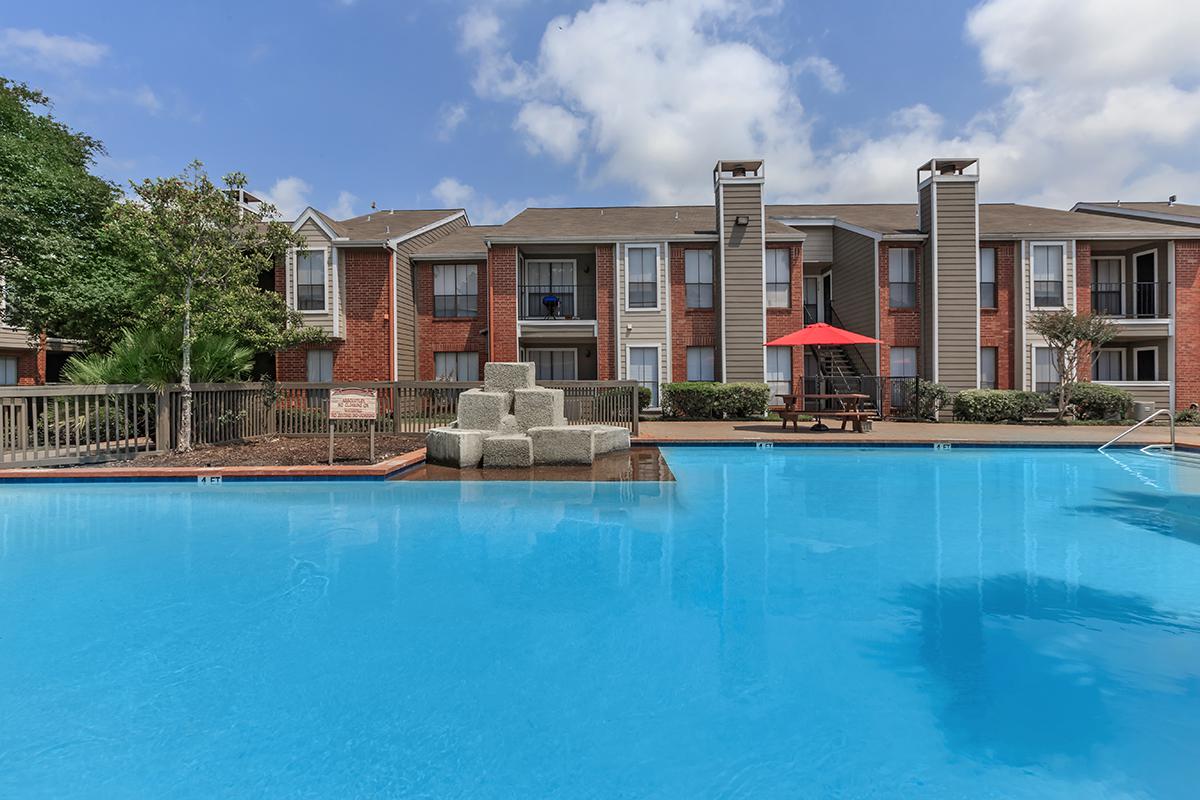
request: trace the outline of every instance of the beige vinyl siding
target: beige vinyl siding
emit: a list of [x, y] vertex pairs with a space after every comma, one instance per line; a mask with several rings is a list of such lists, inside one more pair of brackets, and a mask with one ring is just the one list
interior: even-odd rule
[[[876, 327], [875, 262], [877, 243], [873, 238], [847, 230], [838, 228], [832, 232], [832, 241], [835, 258], [832, 272], [833, 288], [833, 307], [841, 323], [849, 330], [873, 337], [879, 336]], [[874, 369], [875, 363], [875, 346], [862, 346], [857, 348], [864, 361]]]
[[1170, 388], [1168, 383], [1155, 384], [1119, 382], [1099, 382], [1119, 388], [1130, 393], [1133, 397], [1135, 402], [1153, 403], [1156, 410], [1169, 408], [1170, 402]]
[[[762, 184], [727, 182], [717, 187], [723, 198], [721, 206], [721, 232], [722, 314], [724, 318], [724, 345], [725, 381], [732, 382], [746, 381], [759, 382], [764, 379], [764, 320], [763, 275], [765, 254], [763, 249]], [[748, 216], [749, 225], [735, 226], [737, 216]]]
[[31, 349], [30, 339], [26, 330], [7, 327], [0, 327], [0, 349], [12, 350], [15, 349], [20, 350]]
[[[302, 312], [304, 324], [321, 329], [329, 336], [333, 336], [335, 332], [334, 316], [333, 275], [334, 256], [331, 239], [310, 219], [297, 231], [307, 247], [324, 249], [326, 260], [326, 310], [322, 312]], [[286, 294], [289, 307], [296, 308], [296, 261], [294, 253], [288, 253], [286, 265]]]
[[[623, 380], [628, 376], [628, 346], [659, 346], [659, 386], [667, 381], [668, 344], [667, 299], [668, 290], [666, 265], [668, 254], [664, 252], [662, 243], [639, 243], [621, 243], [617, 247], [618, 264], [616, 270], [619, 314], [618, 341], [617, 355], [619, 374]], [[656, 276], [658, 300], [658, 310], [628, 310], [626, 300], [626, 252], [630, 246], [654, 246], [657, 250]], [[626, 330], [631, 325], [633, 330]]]
[[836, 234], [833, 226], [827, 225], [823, 226], [793, 226], [797, 230], [805, 234], [803, 253], [804, 262], [828, 263], [834, 260]]
[[1023, 320], [1022, 326], [1020, 358], [1022, 362], [1020, 373], [1023, 377], [1024, 388], [1032, 390], [1034, 386], [1034, 371], [1033, 348], [1045, 346], [1046, 341], [1029, 329], [1029, 319], [1036, 310], [1032, 306], [1032, 267], [1033, 249], [1034, 245], [1055, 244], [1064, 244], [1063, 279], [1064, 287], [1063, 291], [1065, 308], [1076, 310], [1076, 243], [1071, 240], [1028, 240], [1020, 243], [1021, 267], [1019, 271], [1021, 285], [1019, 293], [1020, 305], [1018, 311], [1019, 319]]
[[[423, 248], [464, 227], [468, 222], [464, 214], [443, 225], [400, 243], [397, 248], [394, 263], [396, 331], [396, 374], [398, 380], [417, 380], [417, 315], [415, 297], [416, 274], [412, 260], [412, 255]], [[481, 284], [480, 293], [485, 293], [486, 289]], [[486, 304], [481, 301], [480, 308], [484, 308]]]
[[953, 392], [978, 388], [978, 301], [976, 184], [972, 182], [939, 182], [935, 184], [936, 217], [933, 233], [936, 248], [937, 338], [937, 380]]

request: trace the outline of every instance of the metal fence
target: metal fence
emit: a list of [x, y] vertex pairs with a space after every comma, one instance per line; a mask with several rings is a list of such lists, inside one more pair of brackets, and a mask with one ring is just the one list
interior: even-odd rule
[[[170, 450], [177, 446], [182, 410], [182, 393], [177, 385], [157, 391], [145, 386], [72, 386], [0, 387], [0, 466], [61, 465], [130, 458], [141, 452]], [[456, 419], [459, 394], [482, 383], [434, 381], [430, 382], [283, 383], [194, 384], [191, 416], [193, 445], [215, 445], [269, 436], [327, 436], [330, 423], [328, 416], [330, 390], [337, 388], [372, 389], [379, 403], [375, 426], [377, 434], [419, 434]], [[636, 435], [638, 424], [637, 383], [630, 381], [561, 381], [542, 384], [565, 391], [564, 411], [569, 424], [608, 424], [627, 427]], [[338, 421], [334, 430], [337, 436], [368, 435], [370, 422]]]
[[[919, 419], [932, 417], [935, 410], [933, 393], [927, 380], [915, 378], [847, 375], [833, 377], [807, 376], [803, 379], [804, 395], [837, 394], [862, 394], [868, 397], [863, 406], [878, 413], [879, 417], [895, 419]], [[807, 399], [804, 406], [806, 411], [830, 410], [837, 401]]]

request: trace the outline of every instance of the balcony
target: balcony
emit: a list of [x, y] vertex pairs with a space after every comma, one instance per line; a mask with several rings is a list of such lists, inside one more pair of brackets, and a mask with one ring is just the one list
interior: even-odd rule
[[1170, 285], [1163, 282], [1134, 282], [1132, 283], [1096, 283], [1092, 285], [1091, 298], [1093, 312], [1098, 315], [1127, 319], [1166, 319], [1168, 315], [1167, 293]]
[[594, 285], [575, 283], [523, 283], [518, 285], [518, 320], [523, 321], [542, 321], [551, 322], [592, 321], [596, 320], [596, 295]]

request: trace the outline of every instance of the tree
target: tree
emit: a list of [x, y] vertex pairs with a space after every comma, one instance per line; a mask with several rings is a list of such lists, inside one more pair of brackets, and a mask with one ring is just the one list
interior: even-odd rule
[[[180, 382], [182, 367], [182, 327], [173, 323], [164, 327], [147, 325], [124, 331], [109, 352], [73, 355], [63, 367], [63, 377], [67, 382], [77, 384], [144, 384], [156, 389]], [[239, 341], [238, 337], [228, 334], [197, 334], [192, 347], [192, 378], [201, 384], [243, 380], [250, 375], [256, 351]]]
[[299, 314], [289, 311], [279, 293], [259, 288], [259, 275], [272, 268], [299, 240], [288, 225], [275, 220], [275, 209], [267, 204], [252, 211], [236, 200], [247, 179], [240, 173], [227, 174], [221, 187], [214, 183], [197, 160], [177, 176], [145, 180], [131, 185], [136, 197], [132, 201], [118, 204], [108, 226], [140, 265], [140, 285], [148, 316], [178, 321], [181, 330], [180, 357], [181, 411], [177, 446], [182, 452], [191, 449], [193, 353], [197, 333], [234, 333], [245, 341], [271, 350], [299, 341], [320, 339], [320, 332], [302, 326]]
[[97, 156], [105, 152], [100, 141], [67, 127], [52, 116], [48, 97], [33, 88], [0, 77], [0, 275], [5, 280], [6, 323], [31, 331], [81, 340], [103, 348], [133, 314], [132, 287], [124, 278], [126, 267], [115, 255], [104, 233], [105, 217], [120, 193], [114, 185], [88, 172]]
[[1057, 419], [1061, 421], [1065, 416], [1073, 387], [1079, 382], [1080, 365], [1084, 363], [1090, 368], [1093, 353], [1114, 337], [1116, 330], [1112, 323], [1105, 318], [1091, 314], [1063, 310], [1036, 312], [1030, 317], [1029, 328], [1043, 338], [1053, 354], [1058, 374], [1058, 406]]

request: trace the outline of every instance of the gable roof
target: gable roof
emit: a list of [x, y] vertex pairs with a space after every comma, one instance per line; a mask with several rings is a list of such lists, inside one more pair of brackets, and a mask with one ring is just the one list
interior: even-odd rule
[[487, 256], [487, 239], [503, 226], [497, 225], [475, 225], [462, 227], [444, 236], [415, 252], [411, 257], [414, 261], [427, 260], [484, 260]]
[[466, 214], [463, 209], [391, 210], [375, 210], [370, 213], [343, 220], [336, 220], [317, 209], [309, 207], [292, 223], [293, 230], [298, 229], [307, 220], [312, 219], [334, 240], [346, 240], [356, 242], [375, 242], [382, 243], [399, 238], [403, 238], [425, 228], [431, 227]]

